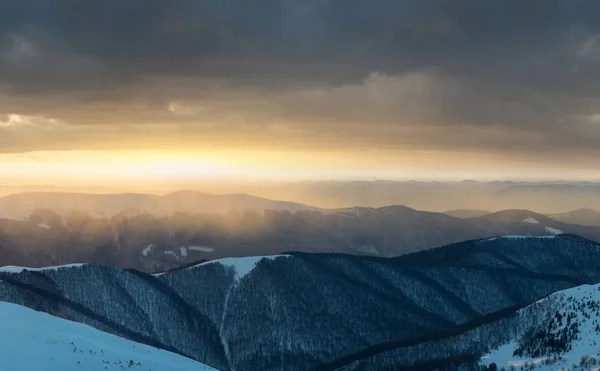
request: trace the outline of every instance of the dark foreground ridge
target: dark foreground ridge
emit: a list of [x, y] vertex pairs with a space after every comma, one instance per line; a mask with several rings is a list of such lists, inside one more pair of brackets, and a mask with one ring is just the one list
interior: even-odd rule
[[[297, 253], [268, 257], [235, 258], [212, 261], [156, 275], [95, 265], [74, 266], [34, 271], [8, 270], [0, 274], [0, 299], [83, 323], [120, 336], [176, 352], [222, 370], [260, 369], [265, 370], [317, 370], [352, 369], [356, 365], [366, 365], [367, 369], [416, 369], [430, 365], [471, 361], [507, 335], [512, 327], [504, 324], [516, 311], [554, 292], [583, 284], [600, 282], [600, 248], [596, 243], [570, 234], [555, 237], [537, 238], [501, 237], [469, 241], [392, 259], [340, 254], [319, 254]], [[478, 349], [468, 348], [470, 336], [486, 339]]]

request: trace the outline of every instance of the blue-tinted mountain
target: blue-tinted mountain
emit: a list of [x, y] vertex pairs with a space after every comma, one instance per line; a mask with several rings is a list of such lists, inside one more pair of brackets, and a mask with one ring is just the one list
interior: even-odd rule
[[[0, 300], [21, 304], [57, 316], [84, 323], [105, 331], [180, 354], [221, 370], [244, 370], [248, 369], [281, 370], [335, 369], [365, 362], [376, 362], [382, 370], [391, 363], [385, 353], [401, 350], [405, 358], [392, 357], [394, 370], [431, 364], [460, 355], [474, 357], [504, 339], [503, 335], [479, 348], [467, 349], [452, 347], [446, 349], [435, 342], [449, 342], [451, 338], [493, 322], [501, 321], [551, 293], [585, 284], [600, 283], [600, 245], [580, 237], [571, 235], [536, 237], [497, 237], [469, 241], [395, 258], [326, 254], [295, 253], [266, 257], [229, 258], [204, 263], [155, 275], [89, 264], [32, 270], [5, 267], [0, 274]], [[427, 344], [440, 351], [431, 353], [416, 350]]]

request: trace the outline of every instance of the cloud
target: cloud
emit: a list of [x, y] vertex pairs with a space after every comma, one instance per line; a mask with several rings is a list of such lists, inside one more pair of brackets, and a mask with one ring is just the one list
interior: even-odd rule
[[581, 0], [562, 2], [508, 0], [495, 2], [430, 0], [422, 1], [370, 0], [266, 0], [256, 4], [241, 0], [204, 1], [198, 0], [99, 1], [82, 3], [65, 0], [8, 0], [0, 13], [0, 111], [31, 117], [53, 117], [64, 123], [31, 140], [13, 130], [11, 141], [0, 139], [0, 151], [18, 151], [36, 147], [66, 148], [120, 144], [148, 143], [164, 132], [173, 139], [206, 138], [226, 146], [235, 146], [246, 137], [249, 145], [316, 146], [407, 149], [430, 151], [472, 150], [543, 157], [553, 155], [571, 161], [600, 152], [598, 128], [582, 118], [597, 115], [600, 81], [599, 59], [600, 3]]
[[32, 59], [36, 59], [40, 57], [39, 51], [27, 40], [19, 35], [10, 34], [6, 37], [9, 39], [9, 43], [0, 51], [0, 56], [6, 64], [13, 67], [21, 63], [26, 63]]

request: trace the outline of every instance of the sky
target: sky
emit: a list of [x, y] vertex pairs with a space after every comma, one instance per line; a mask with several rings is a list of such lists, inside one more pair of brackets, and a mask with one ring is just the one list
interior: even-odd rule
[[0, 171], [3, 183], [114, 183], [177, 180], [187, 181], [251, 179], [264, 180], [341, 179], [429, 179], [600, 180], [600, 22], [600, 1], [361, 0], [168, 0], [125, 1], [3, 0], [0, 15]]

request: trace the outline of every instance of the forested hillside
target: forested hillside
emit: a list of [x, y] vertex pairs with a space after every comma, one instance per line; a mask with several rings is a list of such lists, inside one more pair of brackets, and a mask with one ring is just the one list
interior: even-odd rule
[[[301, 370], [342, 366], [365, 351], [388, 344], [409, 346], [446, 338], [497, 320], [553, 292], [587, 283], [600, 283], [600, 246], [577, 236], [563, 235], [543, 238], [504, 237], [470, 241], [393, 259], [333, 254], [314, 254], [296, 253], [265, 258], [254, 257], [213, 261], [161, 274], [151, 275], [132, 270], [121, 270], [94, 265], [84, 265], [34, 270], [7, 268], [0, 274], [0, 299], [20, 304], [61, 317], [85, 323], [102, 330], [181, 354], [219, 369]], [[421, 359], [411, 358], [408, 364], [433, 361], [434, 353]]]
[[[122, 209], [114, 214], [103, 214], [78, 211], [67, 212], [61, 209], [36, 209], [22, 219], [0, 219], [0, 257], [5, 265], [41, 267], [86, 262], [121, 268], [131, 268], [150, 273], [171, 269], [202, 260], [286, 253], [290, 251], [313, 253], [342, 253], [367, 256], [394, 257], [462, 241], [503, 235], [550, 236], [566, 233], [576, 234], [600, 242], [600, 227], [585, 226], [563, 223], [527, 210], [511, 210], [463, 219], [444, 214], [420, 211], [403, 206], [390, 206], [375, 208], [356, 207], [338, 210], [292, 209], [275, 210], [233, 209], [222, 213], [202, 212], [202, 205], [197, 212], [152, 213], [138, 209]], [[99, 203], [106, 198], [112, 206], [127, 204], [141, 199], [132, 195], [114, 195], [114, 200], [107, 196], [90, 199]], [[177, 205], [184, 204], [183, 210], [191, 210], [183, 198], [168, 198], [175, 203], [164, 203], [165, 210], [176, 210]], [[261, 206], [285, 207], [274, 201], [269, 201]], [[14, 201], [20, 207], [19, 199], [5, 198], [0, 201]], [[191, 192], [191, 204], [196, 199]], [[232, 198], [231, 203], [244, 197]]]

